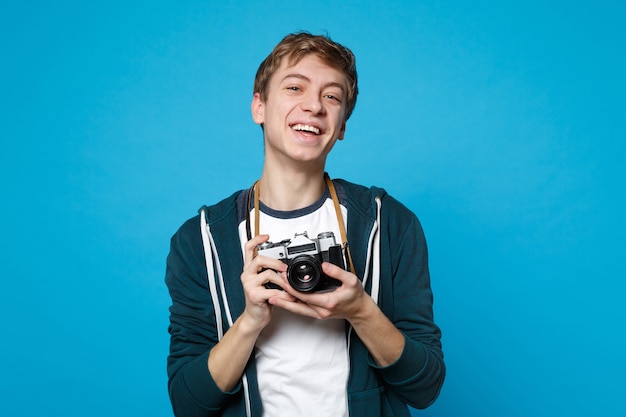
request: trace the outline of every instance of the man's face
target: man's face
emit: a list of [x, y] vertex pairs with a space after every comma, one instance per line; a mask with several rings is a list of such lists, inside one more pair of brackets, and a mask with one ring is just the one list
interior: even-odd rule
[[269, 81], [266, 101], [262, 100], [259, 93], [255, 94], [252, 103], [252, 114], [255, 122], [264, 125], [266, 163], [287, 164], [294, 162], [305, 165], [305, 163], [320, 164], [323, 169], [327, 156], [337, 139], [342, 139], [345, 131], [345, 118], [347, 82], [345, 75], [321, 61], [316, 55], [310, 54], [301, 59], [296, 65], [288, 67], [285, 59]]

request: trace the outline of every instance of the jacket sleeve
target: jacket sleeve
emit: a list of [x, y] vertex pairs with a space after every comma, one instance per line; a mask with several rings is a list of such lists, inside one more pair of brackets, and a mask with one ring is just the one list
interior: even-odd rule
[[433, 296], [430, 285], [427, 247], [423, 231], [418, 219], [415, 215], [388, 195], [382, 202], [382, 225], [386, 229], [381, 240], [383, 258], [381, 260], [382, 271], [386, 271], [387, 276], [381, 276], [381, 286], [387, 286], [382, 293], [381, 307], [385, 313], [405, 336], [405, 347], [400, 357], [395, 363], [383, 368], [377, 366], [370, 357], [370, 365], [377, 369], [389, 389], [411, 406], [422, 409], [433, 403], [438, 396], [445, 377], [445, 368], [441, 343], [441, 331], [434, 322], [433, 311]]
[[170, 352], [167, 363], [168, 381], [168, 389], [174, 413], [176, 417], [203, 417], [219, 415], [227, 401], [241, 389], [238, 385], [233, 392], [226, 393], [220, 390], [215, 383], [208, 369], [208, 358], [210, 350], [218, 341], [214, 312], [209, 290], [202, 243], [199, 218], [195, 217], [184, 224], [172, 238], [166, 266], [166, 282], [172, 302], [170, 309]]

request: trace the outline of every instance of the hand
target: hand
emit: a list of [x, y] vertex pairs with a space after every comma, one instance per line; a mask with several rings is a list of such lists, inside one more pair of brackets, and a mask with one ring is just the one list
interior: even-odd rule
[[244, 311], [209, 353], [207, 366], [217, 386], [223, 391], [231, 391], [239, 382], [252, 353], [259, 334], [270, 321], [272, 308], [268, 300], [273, 299], [278, 299], [288, 302], [296, 301], [293, 297], [284, 291], [264, 288], [264, 283], [271, 282], [282, 284], [280, 273], [286, 270], [286, 265], [278, 260], [260, 256], [254, 257], [256, 246], [268, 240], [269, 236], [261, 235], [250, 240], [244, 246], [244, 266], [241, 277], [246, 303]]
[[314, 292], [310, 293], [299, 292], [289, 285], [286, 274], [282, 272], [280, 286], [293, 297], [293, 301], [280, 298], [271, 298], [268, 303], [282, 308], [296, 314], [322, 319], [344, 319], [351, 321], [359, 316], [368, 301], [373, 301], [364, 291], [360, 280], [353, 274], [333, 264], [325, 262], [321, 265], [323, 272], [328, 276], [341, 281], [342, 285], [334, 290], [329, 292], [318, 293]]
[[247, 317], [250, 321], [251, 325], [256, 328], [263, 328], [270, 322], [272, 306], [268, 301], [271, 299], [276, 299], [288, 302], [295, 302], [294, 297], [284, 291], [273, 289], [267, 289], [264, 284], [271, 282], [281, 286], [284, 284], [280, 274], [286, 271], [286, 266], [282, 261], [260, 255], [255, 257], [256, 248], [260, 244], [267, 241], [270, 237], [267, 235], [260, 235], [253, 238], [244, 245], [244, 267], [240, 278], [242, 283], [246, 302], [246, 306], [242, 316]]
[[273, 305], [283, 308], [296, 314], [322, 319], [344, 319], [348, 321], [379, 366], [387, 366], [395, 362], [400, 356], [404, 348], [404, 336], [378, 307], [374, 301], [364, 290], [361, 282], [355, 275], [329, 263], [323, 263], [322, 267], [325, 274], [342, 282], [342, 285], [331, 292], [317, 293], [302, 293], [295, 290], [288, 284], [285, 273], [281, 274], [283, 281], [281, 285], [296, 300], [292, 301], [273, 297], [268, 301]]

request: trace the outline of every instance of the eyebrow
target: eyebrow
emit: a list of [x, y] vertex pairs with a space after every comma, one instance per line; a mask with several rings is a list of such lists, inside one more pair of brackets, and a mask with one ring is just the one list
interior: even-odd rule
[[[302, 74], [298, 73], [292, 73], [285, 75], [281, 81], [282, 82], [283, 82], [291, 78], [294, 78], [309, 82], [311, 82], [310, 78]], [[325, 83], [324, 87], [335, 87], [340, 88], [345, 93], [346, 89], [342, 83], [336, 82], [330, 82], [326, 84]]]

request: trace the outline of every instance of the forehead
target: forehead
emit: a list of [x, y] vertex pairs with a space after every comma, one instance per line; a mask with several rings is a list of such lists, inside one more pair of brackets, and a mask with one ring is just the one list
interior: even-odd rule
[[302, 57], [298, 62], [290, 62], [288, 57], [283, 58], [281, 64], [272, 77], [272, 83], [281, 83], [293, 79], [300, 79], [307, 82], [315, 83], [319, 83], [323, 85], [334, 85], [341, 88], [346, 92], [348, 83], [347, 77], [342, 71], [324, 61], [315, 54], [309, 54]]

